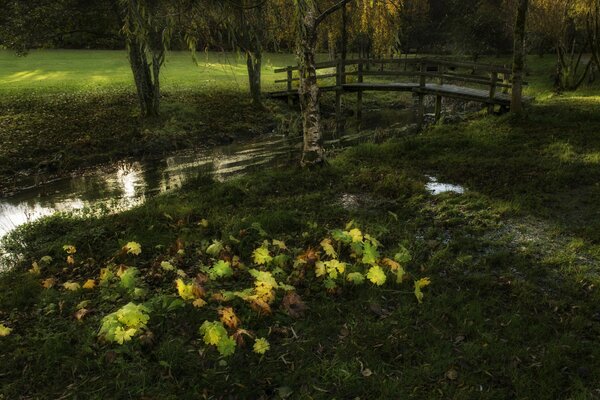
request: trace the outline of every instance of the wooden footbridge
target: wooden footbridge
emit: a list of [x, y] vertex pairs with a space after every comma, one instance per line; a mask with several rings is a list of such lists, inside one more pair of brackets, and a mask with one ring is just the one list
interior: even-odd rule
[[[357, 120], [361, 120], [363, 92], [370, 91], [412, 92], [417, 100], [418, 122], [422, 122], [425, 109], [424, 96], [435, 96], [436, 100], [435, 114], [436, 122], [441, 117], [443, 97], [483, 103], [491, 114], [497, 106], [506, 110], [510, 105], [511, 99], [510, 95], [512, 71], [506, 67], [483, 64], [427, 58], [408, 58], [404, 59], [378, 59], [337, 60], [317, 64], [317, 78], [321, 92], [336, 92], [336, 116], [340, 122], [342, 111], [341, 100], [344, 93], [353, 92], [357, 94], [356, 110]], [[288, 66], [284, 68], [275, 69], [274, 73], [287, 73], [287, 78], [275, 80], [276, 84], [287, 84], [284, 90], [270, 92], [270, 98], [286, 98], [291, 106], [298, 96], [299, 66]]]

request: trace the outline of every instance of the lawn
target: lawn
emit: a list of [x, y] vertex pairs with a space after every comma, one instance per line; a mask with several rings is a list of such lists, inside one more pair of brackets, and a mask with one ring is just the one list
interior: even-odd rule
[[[116, 215], [86, 218], [58, 215], [21, 228], [4, 242], [4, 248], [22, 256], [17, 268], [0, 276], [0, 322], [13, 331], [0, 339], [0, 393], [6, 398], [137, 398], [160, 399], [204, 398], [395, 399], [597, 399], [600, 395], [600, 218], [600, 118], [597, 111], [600, 100], [594, 88], [559, 96], [550, 94], [547, 81], [532, 73], [530, 91], [539, 97], [523, 118], [476, 115], [462, 123], [430, 127], [419, 135], [394, 135], [394, 130], [379, 130], [377, 137], [393, 135], [383, 143], [365, 143], [342, 152], [321, 169], [303, 170], [294, 165], [266, 170], [224, 182], [214, 182], [208, 175], [188, 184], [180, 191], [154, 198], [139, 208]], [[221, 356], [216, 347], [205, 343], [206, 331], [198, 332], [204, 321], [216, 321], [225, 307], [232, 307], [249, 333], [230, 356]], [[150, 320], [123, 346], [98, 335], [105, 317], [130, 302], [146, 304]], [[240, 292], [256, 285], [253, 268], [277, 277], [278, 287], [270, 303], [271, 314]], [[428, 175], [466, 188], [466, 192], [434, 195], [424, 189]], [[329, 239], [338, 259], [347, 263], [345, 270], [325, 277], [317, 261], [335, 260], [323, 239]], [[368, 272], [375, 262], [383, 268], [385, 283], [368, 273], [365, 284], [356, 286], [347, 280], [350, 272]], [[253, 352], [254, 338], [267, 338], [271, 347], [263, 355]], [[415, 280], [429, 278], [421, 305], [414, 293]], [[177, 288], [175, 280], [198, 284], [191, 294]], [[292, 284], [306, 307], [285, 297]], [[398, 268], [384, 258], [399, 261], [406, 274], [398, 284]], [[126, 254], [131, 241], [141, 244], [141, 254]], [[70, 283], [83, 284], [93, 278], [96, 287], [76, 290]], [[63, 245], [74, 245], [77, 249], [71, 264]], [[546, 60], [531, 67], [547, 77]], [[199, 308], [191, 304], [200, 297], [208, 303]], [[227, 328], [228, 334], [237, 335], [236, 328]], [[222, 265], [230, 262], [231, 273]]]
[[[135, 91], [126, 51], [72, 50], [34, 50], [24, 57], [18, 57], [12, 52], [0, 50], [0, 89], [5, 93], [13, 93], [18, 95], [23, 91], [38, 93], [92, 92], [97, 91], [126, 89], [130, 91]], [[246, 64], [243, 55], [232, 53], [209, 52], [196, 54], [196, 64], [190, 52], [170, 52], [161, 74], [163, 89], [168, 92], [182, 90], [210, 90], [221, 89], [242, 91], [247, 89]], [[286, 66], [294, 63], [294, 57], [287, 54], [267, 54], [264, 61], [263, 82], [268, 88], [275, 79], [274, 68]]]

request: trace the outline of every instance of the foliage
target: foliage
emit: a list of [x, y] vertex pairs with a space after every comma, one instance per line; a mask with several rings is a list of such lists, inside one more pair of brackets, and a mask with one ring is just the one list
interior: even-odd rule
[[106, 340], [122, 344], [126, 342], [131, 341], [134, 336], [140, 334], [147, 328], [147, 324], [150, 318], [148, 314], [150, 310], [141, 304], [128, 303], [117, 311], [108, 315], [103, 318], [101, 327], [98, 335]]

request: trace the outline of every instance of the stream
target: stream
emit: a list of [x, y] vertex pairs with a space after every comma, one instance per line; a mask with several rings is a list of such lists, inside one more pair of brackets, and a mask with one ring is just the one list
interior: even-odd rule
[[[21, 225], [58, 212], [102, 212], [115, 213], [127, 210], [142, 204], [150, 197], [178, 189], [187, 181], [209, 170], [218, 181], [250, 171], [259, 169], [267, 165], [272, 166], [299, 162], [302, 145], [301, 138], [288, 138], [282, 135], [270, 135], [250, 141], [237, 143], [196, 151], [185, 151], [171, 154], [161, 159], [144, 161], [132, 160], [124, 160], [112, 165], [100, 167], [79, 175], [70, 176], [19, 192], [12, 196], [0, 199], [0, 238]], [[355, 134], [338, 139], [325, 140], [325, 147], [329, 150], [342, 148], [371, 136]]]

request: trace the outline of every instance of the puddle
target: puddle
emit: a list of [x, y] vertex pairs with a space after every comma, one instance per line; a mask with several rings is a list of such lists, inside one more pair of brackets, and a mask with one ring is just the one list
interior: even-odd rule
[[435, 195], [439, 195], [439, 194], [451, 192], [451, 193], [464, 194], [465, 192], [465, 188], [459, 185], [444, 183], [439, 182], [436, 177], [428, 176], [429, 180], [425, 187], [431, 194]]

